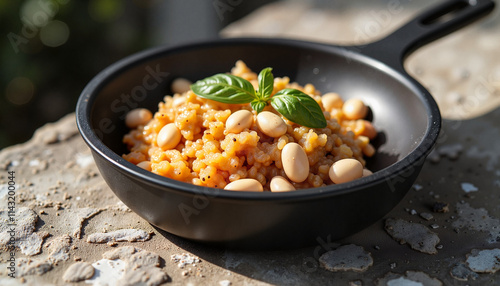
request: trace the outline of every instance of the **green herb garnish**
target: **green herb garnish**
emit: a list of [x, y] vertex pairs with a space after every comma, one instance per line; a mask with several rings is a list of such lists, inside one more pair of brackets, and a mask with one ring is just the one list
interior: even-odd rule
[[192, 90], [197, 96], [224, 103], [237, 104], [250, 103], [252, 108], [259, 113], [269, 104], [286, 118], [291, 121], [300, 125], [312, 128], [323, 128], [327, 126], [326, 120], [320, 107], [317, 102], [308, 95], [296, 89], [283, 89], [272, 95], [274, 84], [274, 79], [271, 68], [265, 68], [258, 74], [258, 90], [255, 90], [250, 82], [242, 78], [228, 74], [218, 74], [198, 81], [190, 86]]

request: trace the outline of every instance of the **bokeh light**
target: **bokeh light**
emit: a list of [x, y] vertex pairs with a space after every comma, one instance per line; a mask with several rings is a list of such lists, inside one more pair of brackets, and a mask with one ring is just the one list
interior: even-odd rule
[[39, 28], [45, 26], [53, 17], [56, 11], [54, 9], [50, 9], [46, 6], [41, 3], [43, 1], [30, 0], [25, 2], [22, 6], [20, 10], [20, 18], [24, 25], [32, 29], [36, 30], [37, 26]]
[[89, 13], [91, 18], [97, 22], [106, 23], [116, 20], [123, 12], [123, 8], [124, 2], [117, 0], [91, 0], [89, 3]]
[[61, 21], [55, 20], [48, 23], [48, 24], [41, 28], [40, 33], [40, 39], [43, 44], [50, 47], [57, 47], [62, 45], [67, 42], [70, 32], [68, 25]]
[[26, 104], [31, 101], [34, 95], [34, 91], [35, 89], [33, 84], [31, 80], [27, 78], [23, 77], [16, 77], [9, 82], [6, 88], [6, 92], [5, 92], [7, 100], [12, 103], [16, 105], [22, 105]]

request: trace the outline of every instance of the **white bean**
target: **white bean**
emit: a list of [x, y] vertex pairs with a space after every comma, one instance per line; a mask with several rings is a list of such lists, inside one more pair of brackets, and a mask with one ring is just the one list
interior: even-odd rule
[[279, 137], [283, 135], [287, 132], [287, 126], [281, 117], [271, 112], [267, 111], [262, 111], [257, 116], [257, 125], [260, 131], [266, 135], [272, 137]]
[[282, 163], [285, 173], [289, 179], [293, 181], [298, 183], [302, 182], [308, 178], [309, 172], [309, 163], [307, 155], [301, 146], [294, 142], [286, 144], [282, 151], [281, 156]]
[[173, 102], [173, 108], [178, 107], [186, 102], [186, 96], [177, 96], [179, 97], [174, 97]]
[[363, 166], [359, 161], [355, 159], [348, 158], [346, 159], [342, 159], [336, 162], [330, 167], [329, 172], [329, 177], [335, 184], [339, 184], [351, 181], [362, 177], [363, 173]]
[[243, 131], [244, 129], [248, 128], [252, 125], [253, 121], [253, 113], [247, 110], [240, 110], [235, 112], [229, 116], [226, 122], [226, 129], [228, 133], [239, 133]]
[[369, 143], [363, 147], [362, 150], [363, 154], [368, 157], [372, 157], [375, 153], [376, 151], [372, 144]]
[[272, 192], [280, 192], [291, 191], [296, 190], [294, 186], [285, 178], [281, 176], [276, 176], [272, 178], [270, 184], [270, 188]]
[[137, 128], [138, 126], [147, 124], [152, 118], [153, 117], [151, 112], [147, 109], [143, 108], [137, 108], [130, 111], [126, 114], [125, 121], [126, 126], [131, 129]]
[[145, 170], [150, 171], [152, 170], [151, 166], [151, 162], [149, 161], [143, 161], [139, 163], [138, 162], [137, 166]]
[[372, 140], [377, 136], [377, 131], [371, 122], [366, 120], [361, 119], [360, 121], [363, 126], [363, 130], [360, 134], [360, 135], [368, 137], [371, 141]]
[[347, 119], [352, 120], [360, 119], [364, 118], [367, 114], [368, 109], [364, 102], [359, 99], [355, 98], [352, 98], [347, 100], [344, 104], [342, 108], [342, 110], [344, 114]]
[[363, 177], [369, 176], [373, 174], [373, 172], [368, 169], [364, 168], [366, 169], [363, 169], [362, 176]]
[[336, 93], [330, 92], [331, 93], [327, 93], [322, 96], [321, 99], [323, 106], [326, 111], [330, 111], [335, 108], [342, 108], [343, 104], [343, 101], [341, 97]]
[[178, 129], [174, 123], [170, 123], [162, 127], [162, 128], [158, 134], [157, 138], [157, 142], [158, 146], [164, 150], [167, 150], [175, 148], [180, 141], [182, 136], [179, 129]]
[[237, 180], [228, 184], [224, 187], [225, 190], [240, 191], [252, 191], [261, 192], [263, 191], [263, 187], [261, 183], [255, 179], [247, 178], [248, 179], [243, 179]]
[[190, 90], [190, 86], [192, 83], [192, 82], [184, 78], [178, 78], [174, 80], [171, 85], [171, 89], [174, 94], [177, 93], [181, 94]]

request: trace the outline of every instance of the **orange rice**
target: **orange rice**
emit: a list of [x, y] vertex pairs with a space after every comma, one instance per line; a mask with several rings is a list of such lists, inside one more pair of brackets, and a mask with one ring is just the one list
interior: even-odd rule
[[[292, 88], [300, 90], [309, 95], [320, 105], [327, 120], [327, 128], [315, 129], [297, 125], [283, 117], [269, 105], [263, 110], [273, 112], [281, 116], [287, 125], [287, 133], [279, 138], [273, 138], [263, 134], [258, 128], [255, 120], [257, 113], [247, 104], [226, 104], [198, 97], [190, 90], [181, 94], [168, 95], [164, 97], [164, 101], [159, 103], [158, 110], [147, 124], [132, 130], [124, 137], [123, 141], [131, 152], [122, 156], [134, 165], [149, 160], [152, 172], [169, 178], [201, 186], [224, 188], [228, 183], [245, 178], [257, 179], [268, 191], [271, 178], [278, 175], [287, 178], [281, 162], [281, 151], [287, 142], [295, 142], [302, 146], [308, 157], [310, 168], [308, 178], [302, 183], [291, 182], [296, 189], [316, 187], [333, 184], [328, 174], [330, 166], [340, 159], [355, 158], [365, 166], [364, 156], [373, 156], [374, 150], [367, 137], [362, 135], [365, 127], [362, 120], [345, 120], [341, 109], [324, 110], [321, 99], [321, 94], [312, 84], [300, 85], [291, 81], [288, 77], [276, 77], [274, 81], [274, 93], [285, 88]], [[225, 122], [232, 113], [245, 108], [254, 114], [254, 121], [251, 127], [237, 134], [229, 133], [225, 130]], [[159, 148], [156, 142], [157, 135], [164, 125], [174, 122], [182, 135], [181, 141], [174, 149], [166, 150]], [[242, 61], [238, 61], [230, 73], [250, 81], [257, 88], [257, 74], [250, 70]]]

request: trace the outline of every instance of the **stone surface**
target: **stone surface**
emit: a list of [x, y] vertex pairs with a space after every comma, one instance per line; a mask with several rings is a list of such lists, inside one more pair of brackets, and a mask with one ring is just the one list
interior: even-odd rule
[[[285, 251], [243, 251], [214, 248], [177, 237], [155, 228], [138, 216], [117, 199], [101, 177], [88, 148], [78, 134], [73, 113], [39, 129], [30, 141], [0, 150], [0, 211], [8, 208], [8, 171], [14, 171], [16, 176], [16, 202], [18, 225], [23, 225], [16, 238], [21, 248], [14, 252], [16, 279], [9, 278], [10, 252], [0, 251], [0, 285], [20, 285], [22, 278], [26, 285], [64, 285], [64, 272], [77, 261], [92, 264], [95, 270], [115, 282], [120, 279], [145, 284], [194, 285], [392, 285], [418, 283], [425, 285], [495, 285], [500, 283], [500, 273], [493, 261], [497, 255], [493, 250], [500, 249], [498, 237], [500, 173], [500, 115], [500, 59], [498, 55], [500, 18], [498, 9], [492, 17], [420, 49], [408, 58], [405, 65], [409, 73], [429, 89], [438, 102], [444, 116], [443, 129], [434, 153], [425, 164], [414, 186], [399, 205], [384, 218], [361, 232], [338, 241], [332, 241], [328, 236], [317, 238], [317, 245]], [[435, 1], [398, 1], [397, 12], [383, 18], [390, 10], [386, 1], [310, 1], [281, 1], [264, 7], [224, 30], [223, 36], [284, 36], [324, 42], [345, 44], [367, 42], [385, 35]], [[384, 230], [384, 223], [389, 217], [432, 228], [441, 241], [435, 246], [437, 253], [430, 255], [398, 243]], [[374, 264], [361, 273], [353, 271], [331, 272], [320, 267], [319, 258], [325, 253], [350, 244], [359, 246], [371, 253]], [[152, 236], [145, 241], [96, 244], [86, 242], [92, 233], [110, 233], [124, 229], [143, 230]], [[171, 261], [171, 256], [184, 254], [200, 259], [179, 269], [178, 262]], [[437, 203], [447, 206], [447, 211], [433, 212], [433, 206]], [[464, 192], [462, 183], [470, 184], [478, 191]], [[0, 236], [6, 249], [5, 234], [3, 227]], [[19, 243], [20, 237], [27, 238], [28, 244]], [[7, 217], [1, 212], [2, 228]], [[73, 285], [89, 285], [82, 280]], [[133, 256], [137, 264], [128, 264]]]

